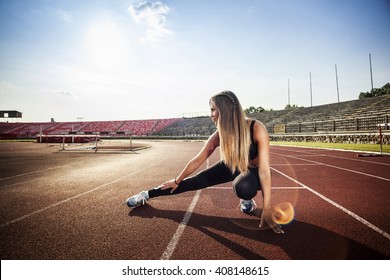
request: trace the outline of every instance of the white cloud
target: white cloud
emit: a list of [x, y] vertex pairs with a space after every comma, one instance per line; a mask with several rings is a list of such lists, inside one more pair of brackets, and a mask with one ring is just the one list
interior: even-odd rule
[[146, 34], [144, 39], [149, 40], [157, 40], [165, 38], [173, 34], [172, 30], [167, 27], [167, 15], [170, 11], [170, 9], [167, 5], [160, 1], [153, 1], [148, 0], [144, 1], [137, 1], [131, 4], [128, 9], [129, 12], [134, 21], [138, 24], [146, 24]]
[[57, 94], [68, 97], [72, 97], [71, 93], [66, 91], [59, 91], [61, 92], [57, 92]]
[[61, 10], [57, 10], [57, 13], [61, 20], [65, 21], [66, 22], [72, 22], [73, 20], [73, 16], [69, 13], [67, 11]]

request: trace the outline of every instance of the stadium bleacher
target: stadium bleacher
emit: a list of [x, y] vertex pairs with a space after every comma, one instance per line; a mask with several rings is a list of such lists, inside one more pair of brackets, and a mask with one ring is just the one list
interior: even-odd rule
[[[345, 131], [375, 131], [379, 123], [388, 123], [390, 112], [390, 95], [383, 96], [310, 107], [293, 108], [282, 110], [267, 111], [259, 113], [250, 114], [247, 116], [262, 121], [266, 126], [271, 135], [275, 124], [284, 124], [288, 133], [326, 132]], [[25, 123], [21, 122], [11, 123], [4, 122], [0, 124], [0, 139], [25, 138], [33, 138], [41, 133], [47, 135], [82, 134], [97, 134], [111, 136], [127, 134], [140, 137], [147, 136], [180, 137], [208, 136], [216, 130], [215, 125], [208, 115], [203, 117], [138, 120], [75, 122], [41, 122]]]
[[[294, 133], [310, 132], [333, 131], [364, 131], [377, 129], [377, 124], [387, 122], [390, 114], [390, 94], [384, 96], [376, 97], [359, 100], [348, 101], [331, 104], [308, 107], [293, 108], [282, 110], [266, 111], [259, 113], [248, 114], [248, 117], [260, 120], [264, 123], [270, 133], [272, 133], [274, 125], [278, 124], [282, 124], [286, 125], [287, 132]], [[160, 131], [158, 135], [167, 136], [181, 136], [198, 134], [199, 135], [210, 135], [215, 129], [215, 125], [208, 116], [206, 117], [184, 118], [180, 121]]]
[[272, 131], [273, 125], [276, 124], [296, 124], [301, 123], [327, 121], [332, 120], [336, 121], [338, 120], [353, 119], [373, 117], [384, 116], [390, 114], [390, 95], [385, 95], [383, 96], [335, 103], [310, 107], [302, 107], [276, 111], [268, 111], [259, 113], [251, 114], [250, 117], [255, 118], [263, 122], [269, 131]]
[[79, 131], [83, 131], [85, 133], [95, 133], [97, 132], [102, 133], [106, 133], [115, 132], [123, 125], [125, 121], [99, 121], [95, 122], [91, 122], [86, 125], [79, 130]]
[[135, 136], [147, 136], [158, 132], [168, 126], [181, 120], [178, 118], [173, 118], [169, 119], [141, 120], [109, 121], [76, 122], [49, 122], [45, 123], [43, 122], [21, 123], [0, 123], [0, 139], [21, 138], [33, 138], [41, 134], [48, 135], [79, 134], [103, 134], [101, 135], [131, 134]]
[[50, 128], [45, 130], [44, 133], [47, 134], [51, 135], [75, 133], [75, 134], [80, 131], [83, 131], [83, 128], [89, 124], [85, 122], [60, 122]]

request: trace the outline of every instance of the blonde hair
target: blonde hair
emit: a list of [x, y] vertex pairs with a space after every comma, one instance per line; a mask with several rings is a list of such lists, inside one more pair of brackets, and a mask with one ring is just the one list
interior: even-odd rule
[[221, 158], [224, 162], [231, 170], [233, 172], [239, 171], [241, 173], [248, 171], [249, 163], [250, 135], [245, 114], [238, 99], [234, 93], [230, 91], [224, 91], [211, 97], [210, 101], [216, 106], [219, 111], [219, 116], [217, 124], [220, 140], [220, 144]]

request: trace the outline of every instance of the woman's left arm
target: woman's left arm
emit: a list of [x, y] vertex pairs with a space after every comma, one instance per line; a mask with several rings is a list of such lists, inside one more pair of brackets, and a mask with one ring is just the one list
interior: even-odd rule
[[254, 139], [257, 143], [258, 148], [259, 166], [259, 174], [263, 197], [263, 210], [261, 220], [260, 227], [266, 227], [267, 225], [276, 233], [284, 233], [280, 225], [274, 221], [274, 216], [272, 212], [271, 203], [271, 174], [269, 158], [270, 151], [269, 144], [269, 136], [267, 130], [263, 124], [257, 121], [256, 121], [253, 134]]

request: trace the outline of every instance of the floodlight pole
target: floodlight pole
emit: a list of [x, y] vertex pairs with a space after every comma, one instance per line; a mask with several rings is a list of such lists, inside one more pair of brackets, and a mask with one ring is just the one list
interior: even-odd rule
[[372, 69], [371, 54], [370, 52], [369, 54], [369, 58], [370, 68], [371, 84], [371, 96], [373, 96], [373, 88], [374, 90], [373, 84], [373, 80]]
[[288, 78], [288, 104], [290, 107], [290, 83]]
[[312, 108], [312, 83], [311, 72], [309, 72], [310, 82], [310, 94], [311, 106]]
[[337, 96], [338, 102], [340, 102], [339, 93], [338, 77], [337, 66], [337, 64], [335, 64], [336, 81], [337, 92]]

